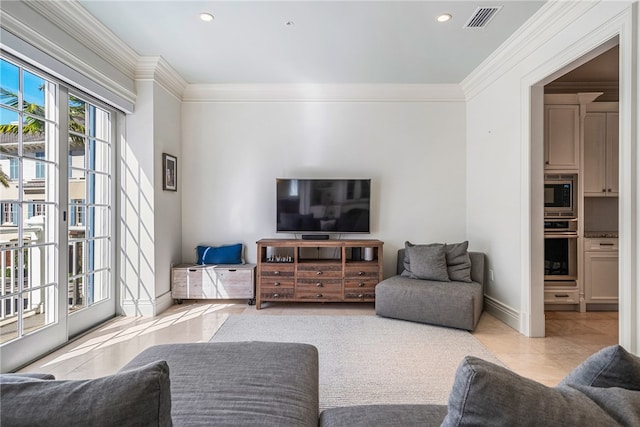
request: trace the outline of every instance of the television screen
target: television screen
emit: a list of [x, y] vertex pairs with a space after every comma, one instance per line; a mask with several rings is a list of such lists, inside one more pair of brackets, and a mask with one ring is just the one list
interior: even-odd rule
[[370, 215], [371, 179], [277, 179], [277, 232], [302, 233], [370, 233]]

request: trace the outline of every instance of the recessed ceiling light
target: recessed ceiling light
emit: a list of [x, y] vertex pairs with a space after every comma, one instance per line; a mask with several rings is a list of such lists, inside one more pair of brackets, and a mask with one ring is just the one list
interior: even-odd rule
[[438, 22], [445, 22], [449, 21], [452, 17], [452, 15], [447, 13], [446, 14], [442, 14], [440, 15], [436, 18]]
[[210, 22], [214, 20], [214, 16], [213, 15], [209, 13], [204, 12], [199, 14], [199, 16], [201, 20], [206, 22]]

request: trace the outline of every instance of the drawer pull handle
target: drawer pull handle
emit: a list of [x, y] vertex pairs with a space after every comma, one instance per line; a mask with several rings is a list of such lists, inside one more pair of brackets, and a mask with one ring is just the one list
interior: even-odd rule
[[316, 298], [321, 298], [324, 296], [321, 294], [316, 294]]
[[364, 287], [365, 285], [365, 283], [361, 282], [359, 284], [358, 282], [358, 287]]
[[360, 271], [359, 270], [358, 275], [362, 276], [366, 274], [364, 271]]
[[280, 272], [278, 271], [274, 271], [274, 275], [280, 275]]
[[321, 275], [324, 273], [322, 271], [318, 271], [317, 270], [316, 275]]
[[194, 269], [190, 269], [187, 271], [191, 272], [195, 272], [198, 270]]
[[275, 293], [274, 292], [273, 297], [276, 298], [280, 297], [280, 294], [279, 293]]
[[364, 294], [359, 294], [358, 297], [359, 298], [361, 299], [364, 298]]
[[276, 282], [275, 281], [274, 286], [279, 286], [282, 284], [280, 282]]
[[323, 287], [323, 284], [321, 282], [317, 282], [319, 283], [316, 283], [316, 287]]
[[235, 272], [238, 270], [234, 269], [230, 269], [227, 271], [231, 272]]
[[560, 298], [567, 298], [570, 296], [567, 294], [555, 294], [555, 297]]
[[614, 243], [601, 243], [598, 245], [603, 246], [614, 246]]

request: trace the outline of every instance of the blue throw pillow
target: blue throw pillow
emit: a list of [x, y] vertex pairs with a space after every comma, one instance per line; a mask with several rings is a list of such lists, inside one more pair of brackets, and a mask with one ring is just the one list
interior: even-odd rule
[[197, 263], [201, 265], [208, 264], [242, 264], [242, 244], [235, 244], [231, 245], [225, 245], [217, 247], [205, 246], [198, 246], [197, 249], [198, 259]]

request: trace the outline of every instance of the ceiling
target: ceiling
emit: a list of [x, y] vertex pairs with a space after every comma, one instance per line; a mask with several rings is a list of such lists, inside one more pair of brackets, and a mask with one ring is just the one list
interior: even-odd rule
[[[161, 56], [189, 83], [235, 84], [256, 83], [278, 84], [283, 83], [354, 84], [378, 83], [401, 84], [430, 84], [459, 83], [543, 5], [545, 1], [360, 1], [356, 0], [344, 1], [169, 1], [139, 0], [123, 1], [79, 0], [83, 6], [141, 56]], [[483, 28], [463, 28], [478, 7], [503, 6]], [[200, 12], [208, 12], [216, 17], [211, 23], [199, 20]], [[437, 22], [436, 17], [443, 13], [450, 13], [453, 19], [444, 23]]]

